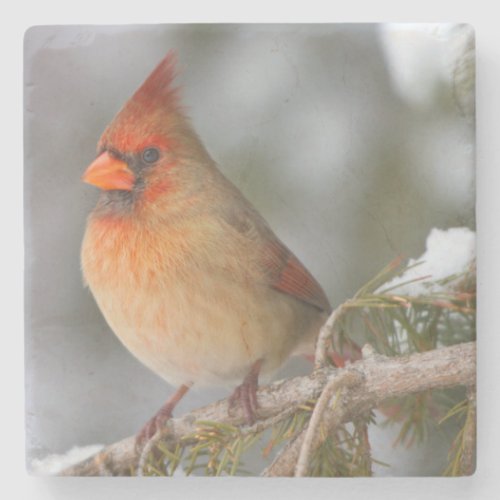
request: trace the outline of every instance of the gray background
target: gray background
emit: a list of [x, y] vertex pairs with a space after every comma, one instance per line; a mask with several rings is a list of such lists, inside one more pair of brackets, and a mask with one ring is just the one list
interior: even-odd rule
[[[430, 76], [418, 85], [428, 91], [407, 93], [386, 45], [405, 43], [385, 36], [376, 25], [275, 26], [271, 25], [164, 25], [119, 27], [40, 27], [29, 30], [25, 39], [25, 179], [27, 434], [28, 459], [66, 450], [72, 446], [113, 441], [135, 432], [164, 401], [172, 390], [129, 355], [106, 326], [88, 291], [83, 288], [79, 269], [79, 248], [87, 215], [97, 199], [97, 191], [79, 182], [80, 175], [95, 156], [95, 145], [106, 124], [170, 48], [178, 50], [183, 98], [195, 127], [224, 173], [241, 189], [323, 285], [333, 305], [345, 299], [397, 254], [417, 256], [423, 251], [429, 228], [474, 224], [473, 178], [474, 140], [471, 117], [449, 75], [457, 69], [447, 58], [455, 42], [455, 31], [427, 38], [427, 49], [421, 53], [409, 43], [418, 70], [413, 77]], [[193, 391], [178, 407], [178, 414], [227, 394], [222, 390]], [[382, 458], [395, 464], [390, 473], [405, 473], [405, 462], [386, 446], [390, 438], [379, 440]], [[431, 451], [420, 449], [420, 474], [429, 471]], [[284, 373], [304, 372], [308, 366], [297, 360]]]

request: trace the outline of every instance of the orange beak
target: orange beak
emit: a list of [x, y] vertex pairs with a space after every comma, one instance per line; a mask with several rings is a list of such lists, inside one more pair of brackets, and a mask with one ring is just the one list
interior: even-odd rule
[[82, 180], [87, 183], [98, 187], [105, 190], [121, 190], [132, 191], [135, 181], [135, 174], [130, 170], [125, 162], [111, 155], [105, 151], [94, 160], [82, 176]]

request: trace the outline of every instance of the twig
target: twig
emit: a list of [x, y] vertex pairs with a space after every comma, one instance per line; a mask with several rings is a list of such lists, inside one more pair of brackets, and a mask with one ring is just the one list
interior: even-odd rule
[[[343, 392], [347, 389], [362, 382], [362, 375], [358, 372], [348, 368], [337, 377], [331, 380], [325, 387], [321, 395], [316, 404], [304, 437], [297, 462], [295, 472], [295, 477], [302, 477], [307, 476], [311, 456], [313, 451], [321, 444], [321, 440], [318, 436], [321, 424], [325, 423], [325, 428], [324, 437], [342, 422], [346, 410], [341, 400]], [[335, 400], [331, 411], [327, 411], [334, 396]]]
[[314, 363], [315, 370], [322, 368], [326, 365], [327, 361], [328, 340], [334, 337], [336, 324], [348, 306], [350, 301], [347, 301], [332, 312], [325, 324], [321, 327], [316, 344], [315, 357], [315, 365]]
[[[364, 378], [364, 383], [353, 387], [347, 394], [343, 422], [352, 421], [377, 406], [386, 399], [431, 389], [451, 387], [462, 385], [470, 386], [475, 384], [475, 342], [470, 342], [427, 352], [394, 358], [375, 356], [352, 364], [347, 368], [339, 370], [325, 367], [310, 375], [277, 382], [260, 388], [258, 393], [260, 420], [269, 419], [287, 410], [291, 412], [296, 411], [310, 400], [318, 399], [324, 387], [334, 379], [344, 376], [343, 372], [347, 370], [355, 370]], [[63, 471], [61, 475], [131, 475], [136, 471], [139, 461], [139, 454], [135, 448], [135, 435], [116, 443], [108, 446], [92, 457]], [[214, 421], [234, 425], [242, 425], [246, 419], [239, 409], [230, 413], [227, 400], [222, 400], [178, 418], [169, 420], [169, 439], [176, 443], [197, 430], [196, 422], [202, 420]], [[274, 470], [285, 470], [276, 466]], [[289, 475], [293, 474], [294, 463]]]
[[305, 427], [299, 434], [288, 443], [278, 454], [273, 461], [260, 475], [264, 477], [293, 477], [295, 468], [307, 429]]
[[355, 426], [362, 437], [363, 459], [366, 465], [366, 475], [370, 477], [373, 473], [372, 467], [373, 463], [371, 451], [371, 447], [368, 430], [369, 422], [367, 418], [371, 417], [369, 413], [366, 417], [359, 422], [355, 422]]
[[464, 445], [461, 463], [461, 469], [464, 475], [473, 475], [475, 468], [476, 431], [476, 393], [475, 386], [468, 386], [467, 391], [468, 407], [464, 433], [465, 431], [464, 440]]

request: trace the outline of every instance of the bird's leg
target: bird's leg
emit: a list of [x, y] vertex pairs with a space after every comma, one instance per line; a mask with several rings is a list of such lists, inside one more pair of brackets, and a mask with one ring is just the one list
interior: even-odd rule
[[252, 366], [249, 372], [244, 379], [241, 385], [237, 387], [229, 399], [229, 403], [231, 406], [238, 402], [239, 402], [243, 409], [248, 425], [252, 425], [255, 421], [255, 415], [257, 411], [258, 405], [257, 397], [258, 379], [263, 360], [259, 358]]
[[177, 390], [166, 402], [150, 420], [145, 424], [136, 437], [136, 443], [140, 446], [152, 438], [159, 428], [160, 429], [172, 416], [173, 410], [189, 389], [192, 384], [187, 385], [183, 383]]

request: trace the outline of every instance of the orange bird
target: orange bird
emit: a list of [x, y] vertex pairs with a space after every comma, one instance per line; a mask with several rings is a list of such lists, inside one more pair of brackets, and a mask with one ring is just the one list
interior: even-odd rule
[[248, 424], [254, 421], [257, 408], [256, 392], [259, 374], [273, 374], [292, 353], [311, 352], [318, 332], [330, 312], [330, 304], [321, 287], [295, 256], [277, 237], [263, 218], [235, 186], [221, 174], [187, 119], [180, 104], [178, 91], [172, 84], [175, 74], [175, 55], [169, 53], [113, 119], [99, 140], [97, 157], [84, 173], [83, 180], [103, 190], [98, 202], [88, 219], [81, 255], [84, 278], [108, 324], [121, 341], [141, 362], [178, 389], [138, 435], [138, 442], [149, 439], [172, 414], [173, 408], [192, 385], [238, 385], [231, 400], [242, 405]]

